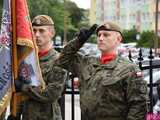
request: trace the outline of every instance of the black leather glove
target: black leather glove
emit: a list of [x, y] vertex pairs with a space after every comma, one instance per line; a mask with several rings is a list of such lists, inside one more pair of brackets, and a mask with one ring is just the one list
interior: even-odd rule
[[16, 79], [15, 82], [15, 86], [16, 92], [22, 92], [24, 87], [24, 86], [28, 85], [27, 86], [32, 82], [28, 80], [26, 80], [22, 77], [18, 77], [17, 81]]
[[82, 44], [84, 44], [94, 32], [96, 29], [97, 28], [97, 24], [92, 25], [89, 29], [85, 28], [81, 28], [78, 34], [79, 43]]

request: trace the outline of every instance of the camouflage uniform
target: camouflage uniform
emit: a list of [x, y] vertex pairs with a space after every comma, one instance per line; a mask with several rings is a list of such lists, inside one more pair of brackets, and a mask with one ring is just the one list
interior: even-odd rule
[[0, 115], [0, 120], [5, 120], [6, 110]]
[[30, 99], [26, 101], [25, 102], [24, 104], [22, 116], [23, 116], [23, 120], [60, 120], [62, 119], [61, 116], [60, 108], [58, 103], [58, 99], [59, 99], [62, 93], [64, 87], [64, 83], [66, 78], [66, 71], [63, 69], [59, 67], [55, 66], [53, 60], [57, 59], [57, 58], [59, 55], [59, 53], [53, 49], [51, 49], [48, 54], [40, 58], [40, 66], [42, 71], [42, 75], [44, 80], [46, 84], [46, 89], [43, 91], [41, 91], [35, 87], [30, 87], [29, 91], [26, 93], [29, 95]]
[[88, 56], [84, 56], [77, 52], [82, 45], [79, 41], [77, 36], [75, 40], [71, 41], [64, 49], [59, 59], [57, 62], [60, 66], [65, 68], [72, 72], [75, 75], [79, 77], [80, 83], [80, 100], [82, 120], [145, 120], [145, 115], [147, 111], [146, 107], [147, 91], [147, 87], [146, 82], [142, 80], [142, 77], [138, 77], [137, 74], [139, 70], [136, 65], [120, 57], [118, 57], [113, 61], [107, 64], [101, 64], [98, 58]]

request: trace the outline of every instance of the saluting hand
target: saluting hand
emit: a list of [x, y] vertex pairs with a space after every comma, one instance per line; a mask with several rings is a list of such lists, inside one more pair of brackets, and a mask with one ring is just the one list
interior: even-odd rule
[[94, 32], [96, 30], [97, 26], [97, 24], [92, 25], [89, 29], [85, 28], [81, 28], [79, 32], [78, 33], [78, 37], [80, 44], [81, 44], [85, 43]]

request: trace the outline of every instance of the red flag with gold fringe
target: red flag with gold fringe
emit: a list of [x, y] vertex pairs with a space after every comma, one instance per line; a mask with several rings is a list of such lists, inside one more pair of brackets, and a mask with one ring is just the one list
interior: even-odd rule
[[[13, 35], [12, 39], [13, 45], [12, 50], [13, 48], [13, 70], [14, 80], [16, 80], [17, 79], [19, 75], [25, 78], [25, 80], [29, 80], [30, 81], [30, 85], [39, 86], [43, 89], [45, 86], [45, 84], [42, 78], [41, 72], [40, 70], [38, 56], [37, 47], [35, 42], [33, 38], [33, 32], [31, 22], [29, 15], [28, 8], [26, 0], [12, 0], [12, 4], [11, 2], [12, 7], [11, 12], [12, 10], [12, 25]], [[15, 91], [14, 86], [13, 88], [13, 95], [11, 105], [11, 114], [14, 116], [16, 116], [17, 104], [18, 103], [24, 98], [23, 95], [24, 94], [17, 94]]]

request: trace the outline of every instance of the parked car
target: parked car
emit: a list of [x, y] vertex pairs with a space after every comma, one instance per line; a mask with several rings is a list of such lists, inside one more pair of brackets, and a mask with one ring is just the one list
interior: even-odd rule
[[92, 56], [97, 57], [99, 57], [101, 53], [100, 52], [100, 51], [97, 46], [96, 44], [90, 43], [85, 43], [81, 49], [79, 51], [80, 54]]
[[65, 46], [54, 45], [55, 50], [58, 50], [56, 51], [61, 52], [64, 47]]

